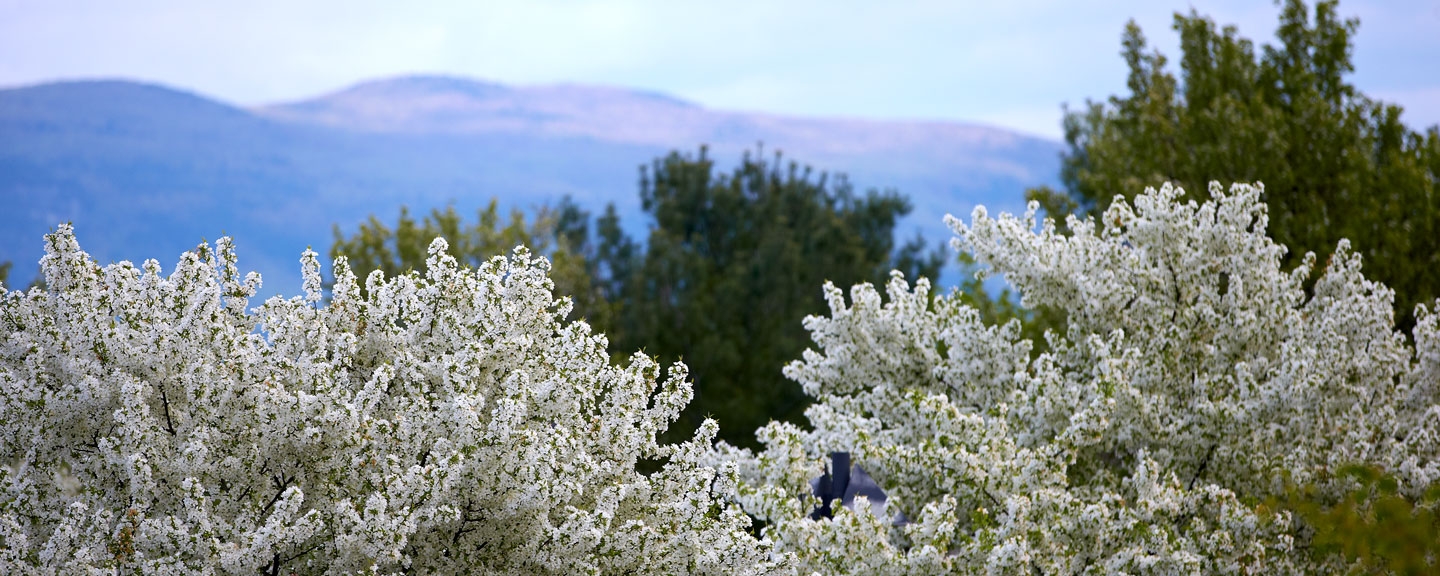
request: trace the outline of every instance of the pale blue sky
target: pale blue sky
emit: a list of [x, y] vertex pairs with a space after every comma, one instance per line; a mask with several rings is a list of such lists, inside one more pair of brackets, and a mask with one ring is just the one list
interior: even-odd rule
[[[851, 2], [842, 0], [689, 2], [681, 0], [529, 0], [521, 2], [385, 2], [362, 0], [208, 2], [137, 0], [128, 1], [0, 0], [0, 87], [69, 78], [125, 77], [182, 87], [237, 104], [258, 104], [313, 96], [363, 79], [416, 72], [456, 74], [518, 84], [569, 82], [617, 85], [663, 92], [713, 107], [811, 115], [980, 121], [1059, 138], [1060, 103], [1105, 97], [1123, 89], [1125, 68], [1117, 53], [1124, 21], [1135, 17], [1156, 47], [1178, 57], [1170, 15], [1194, 8], [1222, 23], [1238, 24], [1242, 35], [1263, 42], [1272, 39], [1278, 7], [1268, 0], [1126, 1], [1090, 4], [1057, 1]], [[1343, 15], [1361, 17], [1354, 81], [1369, 95], [1405, 105], [1407, 123], [1416, 127], [1440, 123], [1440, 1], [1349, 0], [1339, 6]]]

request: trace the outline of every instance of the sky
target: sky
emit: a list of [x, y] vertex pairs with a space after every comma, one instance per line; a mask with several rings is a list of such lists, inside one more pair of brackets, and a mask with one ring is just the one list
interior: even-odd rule
[[[1155, 48], [1177, 60], [1179, 43], [1171, 27], [1174, 12], [1196, 10], [1260, 43], [1272, 42], [1279, 7], [1267, 0], [1069, 2], [1057, 0], [884, 2], [814, 1], [561, 0], [414, 2], [347, 0], [214, 2], [137, 0], [0, 0], [0, 86], [11, 87], [63, 79], [126, 78], [166, 84], [243, 106], [305, 99], [367, 79], [415, 73], [440, 73], [515, 84], [581, 83], [628, 87], [669, 94], [712, 108], [817, 116], [981, 122], [1059, 139], [1062, 104], [1076, 106], [1123, 91], [1126, 70], [1118, 52], [1124, 22], [1135, 18]], [[1440, 0], [1349, 0], [1340, 4], [1341, 15], [1360, 17], [1352, 80], [1366, 95], [1405, 106], [1404, 121], [1416, 128], [1440, 123]]]

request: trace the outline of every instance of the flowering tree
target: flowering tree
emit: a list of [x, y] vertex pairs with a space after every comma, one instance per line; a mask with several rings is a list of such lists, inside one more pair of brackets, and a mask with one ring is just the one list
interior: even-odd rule
[[[757, 453], [721, 445], [710, 457], [741, 465], [734, 498], [766, 522], [777, 549], [794, 554], [804, 570], [843, 574], [1044, 573], [1301, 573], [1342, 568], [1343, 558], [1311, 558], [1304, 525], [1288, 512], [1265, 505], [1295, 483], [1314, 486], [1319, 498], [1338, 499], [1355, 481], [1336, 472], [1354, 463], [1382, 468], [1396, 477], [1399, 493], [1417, 496], [1439, 478], [1440, 319], [1420, 306], [1413, 347], [1393, 329], [1392, 292], [1362, 276], [1359, 257], [1342, 241], [1310, 295], [1303, 286], [1315, 257], [1288, 273], [1280, 267], [1284, 249], [1266, 237], [1267, 213], [1257, 186], [1210, 187], [1211, 202], [1180, 202], [1182, 191], [1168, 186], [1110, 206], [1100, 224], [1070, 218], [1068, 237], [1033, 216], [991, 218], [979, 207], [969, 225], [950, 218], [962, 246], [1018, 288], [1027, 304], [1063, 309], [1069, 319], [1065, 333], [1047, 333], [1049, 351], [1034, 357], [1016, 322], [985, 326], [976, 311], [952, 297], [931, 297], [924, 279], [912, 287], [897, 273], [886, 287], [887, 298], [863, 283], [851, 290], [849, 303], [836, 286], [826, 286], [831, 316], [805, 319], [817, 347], [784, 371], [818, 402], [806, 413], [814, 429], [776, 422], [758, 431], [765, 449]], [[826, 453], [846, 450], [888, 491], [887, 514], [874, 515], [866, 505], [837, 510], [833, 519], [812, 520], [809, 479], [820, 475]]]
[[[832, 314], [805, 320], [818, 346], [784, 371], [818, 401], [807, 413], [813, 429], [777, 422], [759, 430], [763, 452], [709, 445], [715, 425], [679, 446], [655, 441], [691, 396], [682, 365], [657, 386], [659, 368], [642, 354], [625, 369], [608, 364], [604, 338], [563, 320], [569, 303], [553, 298], [546, 263], [522, 249], [470, 271], [457, 266], [441, 240], [431, 245], [426, 274], [367, 278], [365, 292], [340, 258], [331, 302], [322, 305], [318, 261], [310, 251], [302, 258], [306, 296], [246, 309], [260, 278], [240, 278], [228, 240], [190, 252], [167, 278], [154, 261], [98, 267], [78, 246], [67, 226], [47, 237], [46, 289], [8, 293], [0, 303], [0, 491], [0, 573], [121, 573], [822, 573], [826, 574], [1069, 573], [1304, 573], [1345, 569], [1343, 557], [1313, 557], [1304, 521], [1273, 505], [1300, 484], [1320, 501], [1340, 499], [1365, 479], [1341, 472], [1359, 465], [1388, 472], [1399, 497], [1415, 498], [1440, 479], [1440, 318], [1420, 306], [1412, 344], [1394, 330], [1390, 290], [1361, 276], [1359, 259], [1343, 241], [1310, 292], [1303, 285], [1315, 258], [1286, 273], [1256, 186], [1212, 187], [1210, 201], [1196, 205], [1170, 186], [1113, 205], [1098, 223], [1071, 219], [1065, 236], [1051, 223], [977, 211], [969, 225], [953, 220], [957, 242], [1017, 286], [1027, 303], [1065, 311], [1066, 332], [1047, 334], [1047, 351], [1036, 356], [1017, 324], [987, 325], [955, 296], [930, 297], [928, 283], [893, 275], [883, 298], [871, 285], [826, 290]], [[849, 452], [888, 493], [882, 513], [860, 501], [817, 521], [809, 482], [835, 450]], [[766, 540], [752, 539], [745, 511], [767, 521]], [[667, 461], [656, 474], [635, 471], [640, 458]]]
[[[767, 544], [748, 535], [749, 518], [715, 495], [731, 490], [735, 467], [701, 465], [715, 424], [682, 445], [659, 445], [656, 439], [692, 396], [684, 365], [675, 365], [657, 388], [658, 366], [638, 353], [627, 369], [609, 365], [605, 339], [581, 323], [562, 323], [570, 303], [552, 297], [547, 263], [521, 249], [471, 270], [459, 268], [440, 239], [431, 245], [426, 274], [367, 278], [365, 296], [342, 258], [337, 260], [333, 298], [323, 305], [317, 256], [308, 250], [302, 259], [306, 296], [246, 309], [260, 277], [240, 278], [228, 239], [186, 254], [167, 278], [155, 261], [99, 266], [80, 250], [68, 225], [49, 235], [42, 266], [49, 289], [7, 293], [0, 308], [0, 574], [134, 573], [165, 574], [473, 573], [519, 574], [764, 573], [777, 568]], [[662, 470], [646, 476], [635, 470], [638, 458], [667, 460]]]

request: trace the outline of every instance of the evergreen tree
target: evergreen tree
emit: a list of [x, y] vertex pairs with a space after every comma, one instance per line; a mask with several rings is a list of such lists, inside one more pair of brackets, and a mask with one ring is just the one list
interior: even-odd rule
[[857, 193], [845, 177], [830, 177], [776, 156], [768, 162], [759, 151], [745, 154], [739, 166], [727, 174], [719, 173], [703, 147], [696, 156], [673, 153], [642, 170], [641, 193], [643, 208], [655, 220], [642, 255], [632, 243], [618, 239], [616, 224], [602, 222], [599, 260], [609, 270], [608, 281], [621, 280], [625, 286], [611, 292], [622, 299], [625, 312], [611, 329], [612, 346], [621, 350], [641, 348], [665, 362], [681, 359], [690, 367], [695, 383], [695, 398], [672, 430], [674, 437], [685, 438], [708, 415], [720, 421], [722, 439], [733, 444], [754, 446], [754, 430], [772, 420], [799, 421], [808, 403], [799, 386], [785, 379], [780, 369], [810, 344], [801, 319], [826, 310], [821, 287], [827, 280], [846, 285], [865, 281], [882, 282], [898, 263], [907, 277], [937, 276], [942, 260], [938, 252], [926, 253], [923, 240], [913, 240], [896, 253], [894, 226], [911, 208], [907, 199], [895, 191]]
[[1145, 37], [1132, 20], [1125, 29], [1122, 53], [1129, 68], [1128, 95], [1111, 97], [1107, 103], [1090, 102], [1081, 110], [1067, 113], [1064, 124], [1069, 150], [1063, 157], [1062, 177], [1068, 196], [1043, 188], [1028, 193], [1057, 217], [1075, 208], [1097, 217], [1116, 197], [1169, 181], [1184, 187], [1196, 200], [1206, 199], [1207, 182], [1263, 182], [1273, 238], [1289, 247], [1288, 264], [1292, 265], [1309, 250], [1325, 261], [1343, 237], [1365, 256], [1366, 271], [1395, 289], [1401, 326], [1413, 325], [1413, 306], [1440, 295], [1440, 132], [1434, 126], [1421, 135], [1401, 123], [1401, 107], [1368, 99], [1348, 81], [1357, 19], [1340, 19], [1334, 0], [1317, 3], [1312, 13], [1301, 0], [1287, 0], [1282, 7], [1277, 35], [1280, 45], [1257, 48], [1231, 25], [1219, 29], [1211, 19], [1194, 13], [1174, 17], [1182, 51], [1179, 79], [1167, 69], [1164, 55], [1147, 50]]
[[[463, 264], [476, 265], [521, 243], [550, 258], [556, 293], [572, 296], [575, 316], [608, 334], [614, 362], [627, 362], [629, 353], [639, 348], [666, 363], [684, 360], [695, 380], [695, 399], [668, 433], [670, 441], [690, 438], [707, 415], [720, 421], [720, 438], [736, 445], [755, 446], [754, 431], [772, 420], [799, 421], [808, 402], [798, 386], [784, 378], [780, 369], [809, 345], [803, 318], [824, 311], [823, 283], [885, 282], [893, 268], [910, 278], [937, 277], [944, 260], [944, 247], [931, 248], [920, 235], [897, 247], [894, 228], [911, 207], [907, 199], [895, 191], [857, 193], [844, 176], [830, 177], [775, 156], [767, 161], [759, 151], [746, 155], [732, 173], [719, 173], [703, 147], [696, 156], [673, 153], [641, 169], [640, 194], [643, 208], [655, 222], [642, 243], [626, 235], [613, 204], [592, 222], [590, 213], [566, 197], [557, 206], [542, 208], [528, 224], [523, 213], [515, 210], [503, 225], [495, 201], [481, 211], [477, 222], [467, 226], [453, 208], [435, 210], [419, 222], [404, 207], [393, 230], [374, 216], [348, 237], [337, 226], [330, 256], [346, 255], [359, 279], [378, 269], [388, 277], [414, 270], [424, 272], [426, 246], [438, 235], [449, 240], [448, 252]], [[998, 314], [1016, 314], [1007, 307]]]

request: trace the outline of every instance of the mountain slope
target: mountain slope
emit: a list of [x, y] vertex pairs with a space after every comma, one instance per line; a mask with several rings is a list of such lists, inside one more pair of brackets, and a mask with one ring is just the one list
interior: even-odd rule
[[662, 147], [693, 146], [702, 142], [720, 152], [738, 152], [762, 141], [817, 161], [882, 157], [888, 165], [907, 155], [917, 171], [921, 165], [946, 162], [1015, 178], [1048, 178], [1054, 171], [1035, 174], [1039, 162], [1054, 163], [1046, 156], [1058, 150], [1054, 143], [997, 128], [948, 122], [891, 121], [827, 118], [799, 118], [764, 114], [714, 111], [662, 95], [605, 87], [566, 85], [512, 87], [449, 77], [413, 76], [364, 83], [316, 99], [255, 109], [259, 114], [282, 121], [375, 133], [475, 135], [496, 134], [592, 139], [608, 142]]
[[707, 143], [722, 170], [757, 142], [822, 170], [844, 170], [859, 187], [894, 187], [909, 195], [917, 207], [906, 227], [920, 227], [932, 238], [947, 237], [940, 220], [945, 212], [965, 213], [976, 203], [1017, 210], [1023, 187], [1053, 181], [1059, 144], [992, 128], [950, 123], [801, 118], [710, 110], [662, 95], [613, 88], [573, 86], [512, 87], [457, 78], [417, 76], [369, 82], [309, 101], [244, 109], [174, 89], [125, 81], [66, 82], [0, 91], [0, 231], [0, 260], [16, 261], [11, 282], [24, 283], [34, 276], [43, 233], [62, 221], [74, 221], [81, 243], [101, 261], [155, 258], [168, 268], [180, 252], [223, 233], [235, 236], [243, 268], [259, 270], [267, 279], [263, 294], [299, 292], [298, 255], [308, 245], [322, 252], [330, 245], [332, 223], [348, 229], [371, 213], [392, 219], [400, 203], [422, 211], [451, 202], [467, 213], [498, 196], [508, 206], [530, 207], [569, 194], [594, 209], [615, 201], [634, 233], [644, 232], [636, 195], [637, 167], [673, 149], [690, 152]]

